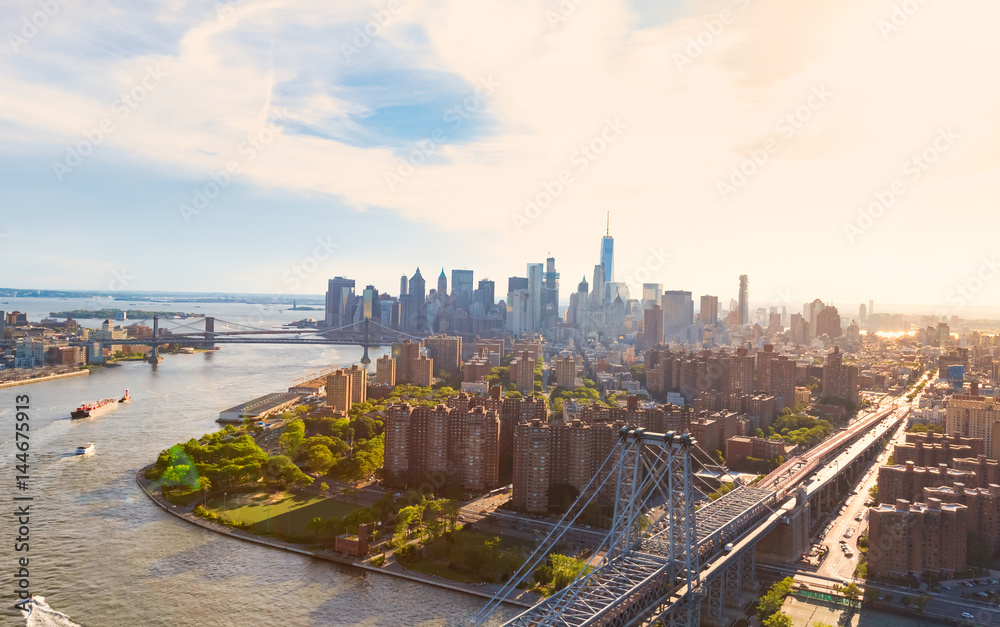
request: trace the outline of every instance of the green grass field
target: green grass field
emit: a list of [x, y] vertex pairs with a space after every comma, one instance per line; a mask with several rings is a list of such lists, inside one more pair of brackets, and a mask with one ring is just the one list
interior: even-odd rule
[[341, 518], [353, 511], [361, 508], [357, 505], [313, 495], [282, 493], [273, 494], [261, 493], [231, 495], [225, 499], [225, 510], [223, 509], [224, 499], [220, 497], [209, 501], [208, 508], [212, 512], [234, 520], [251, 524], [254, 531], [263, 532], [271, 531], [287, 535], [297, 536], [308, 535], [304, 527], [314, 518]]

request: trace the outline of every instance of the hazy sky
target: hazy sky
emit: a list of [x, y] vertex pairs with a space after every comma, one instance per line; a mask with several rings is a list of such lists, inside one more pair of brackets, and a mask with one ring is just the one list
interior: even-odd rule
[[1000, 305], [996, 236], [1000, 195], [1000, 4], [993, 0], [741, 0], [670, 2], [663, 0], [374, 0], [131, 1], [74, 0], [42, 2], [6, 0], [0, 9], [0, 140], [0, 286], [104, 290], [124, 275], [127, 289], [320, 293], [328, 277], [346, 275], [395, 294], [400, 275], [420, 267], [431, 288], [441, 268], [469, 268], [506, 290], [506, 276], [525, 274], [525, 264], [555, 256], [564, 295], [594, 270], [608, 210], [616, 243], [616, 279], [630, 281], [635, 296], [643, 280], [720, 297], [723, 307], [737, 293], [739, 274], [749, 274], [752, 302], [800, 305], [812, 299], [983, 306]]

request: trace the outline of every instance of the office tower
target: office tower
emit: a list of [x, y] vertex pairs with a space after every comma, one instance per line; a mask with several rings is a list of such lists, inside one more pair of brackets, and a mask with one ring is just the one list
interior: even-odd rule
[[541, 330], [542, 294], [542, 286], [543, 264], [539, 263], [528, 263], [527, 268], [528, 290], [529, 303], [528, 301], [529, 313], [527, 326], [527, 330], [534, 332]]
[[804, 319], [808, 324], [809, 334], [807, 339], [810, 340], [818, 335], [816, 332], [816, 320], [818, 315], [826, 306], [821, 299], [816, 299], [810, 303], [807, 303], [804, 307]]
[[517, 290], [523, 290], [527, 291], [529, 287], [528, 278], [524, 277], [509, 277], [508, 282], [508, 294]]
[[567, 390], [572, 390], [575, 388], [576, 374], [576, 367], [575, 360], [572, 354], [566, 353], [559, 355], [556, 359], [555, 366], [557, 382], [557, 386]]
[[659, 304], [662, 293], [662, 284], [656, 283], [643, 283], [642, 307], [645, 309]]
[[519, 288], [508, 293], [506, 305], [507, 309], [506, 326], [515, 337], [519, 337], [522, 333], [530, 331], [529, 324], [530, 311], [528, 290]]
[[665, 336], [669, 338], [685, 327], [693, 324], [693, 300], [691, 292], [670, 290], [664, 292], [661, 298], [661, 307], [663, 311], [664, 320], [663, 329]]
[[605, 277], [605, 270], [603, 264], [599, 264], [595, 266], [592, 283], [591, 300], [591, 309], [599, 309], [603, 308], [605, 301], [606, 284]]
[[700, 302], [700, 310], [699, 317], [703, 324], [707, 326], [714, 326], [718, 321], [718, 296], [702, 295]]
[[410, 330], [419, 331], [424, 331], [426, 327], [426, 299], [425, 282], [418, 267], [415, 273], [409, 281], [406, 311], [407, 316], [406, 323], [406, 328]]
[[396, 386], [396, 361], [389, 355], [384, 355], [376, 360], [376, 385], [389, 386]]
[[444, 334], [440, 334], [424, 338], [423, 343], [427, 350], [428, 357], [432, 359], [437, 370], [444, 370], [449, 376], [458, 373], [460, 367], [462, 352], [462, 336], [448, 336]]
[[787, 311], [787, 307], [783, 305], [781, 309], [781, 323], [783, 327], [788, 325], [789, 323]]
[[816, 316], [816, 324], [815, 329], [817, 338], [826, 335], [831, 339], [842, 336], [841, 320], [837, 308], [833, 306], [825, 306]]
[[373, 320], [378, 323], [382, 323], [382, 314], [378, 291], [372, 285], [368, 285], [363, 292], [361, 315], [361, 320]]
[[488, 313], [489, 309], [495, 304], [495, 282], [489, 279], [481, 279], [478, 284], [476, 299], [476, 302], [483, 304], [484, 308], [484, 313]]
[[607, 234], [602, 239], [600, 257], [600, 264], [603, 269], [603, 273], [604, 281], [614, 281], [613, 255], [614, 245], [613, 239], [610, 235], [610, 212], [608, 212]]
[[335, 411], [340, 412], [346, 415], [352, 404], [352, 377], [342, 369], [328, 375], [326, 381], [326, 388], [327, 398], [326, 405]]
[[426, 300], [425, 280], [422, 276], [418, 267], [414, 275], [409, 279], [409, 289], [408, 293], [415, 306], [422, 307]]
[[739, 280], [739, 325], [744, 326], [749, 324], [749, 305], [748, 282], [748, 275], [740, 275]]
[[873, 300], [869, 300], [868, 307], [868, 315], [871, 315], [875, 313], [874, 307]]
[[514, 431], [514, 450], [512, 503], [514, 507], [522, 508], [529, 513], [545, 513], [548, 509], [548, 494], [551, 470], [551, 454], [550, 450], [551, 430], [549, 425], [541, 420], [536, 419], [529, 422], [522, 422], [516, 425]]
[[408, 279], [405, 274], [401, 276], [400, 285], [400, 294], [399, 292], [400, 297], [407, 296], [408, 294]]
[[828, 354], [826, 362], [823, 368], [822, 381], [822, 397], [831, 397], [847, 401], [855, 405], [859, 402], [859, 390], [858, 386], [859, 370], [857, 365], [844, 364], [840, 348], [835, 346], [833, 350]]
[[867, 321], [867, 311], [865, 303], [861, 303], [859, 307], [859, 317], [858, 322], [861, 324], [865, 324]]
[[0, 339], [2, 339], [5, 331], [6, 323], [6, 313], [2, 310], [0, 310]]
[[451, 294], [452, 304], [457, 308], [467, 310], [473, 302], [474, 290], [473, 270], [453, 270], [451, 275], [452, 289]]
[[542, 300], [542, 319], [546, 326], [551, 326], [559, 317], [559, 276], [555, 266], [555, 260], [552, 256], [546, 259], [546, 267], [543, 277]]
[[645, 309], [643, 313], [644, 325], [642, 336], [642, 346], [637, 347], [641, 350], [647, 350], [663, 343], [664, 339], [663, 325], [664, 319], [662, 309], [658, 304], [653, 304], [651, 308]]
[[328, 280], [328, 289], [326, 294], [325, 323], [326, 327], [338, 328], [348, 325], [353, 321], [347, 317], [348, 306], [354, 301], [355, 280], [340, 277]]
[[438, 276], [437, 289], [438, 297], [441, 298], [447, 295], [447, 280], [445, 272], [443, 266], [442, 268], [439, 277]]
[[967, 507], [960, 504], [944, 504], [936, 498], [930, 498], [927, 503], [912, 503], [903, 499], [897, 500], [894, 505], [883, 504], [869, 510], [869, 575], [882, 577], [889, 576], [902, 577], [929, 572], [953, 574], [967, 569]]

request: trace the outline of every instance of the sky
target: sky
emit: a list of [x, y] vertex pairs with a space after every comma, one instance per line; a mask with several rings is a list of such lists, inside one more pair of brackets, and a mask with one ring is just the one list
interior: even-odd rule
[[795, 0], [476, 0], [253, 0], [209, 1], [5, 0], [0, 12], [0, 201], [0, 287], [322, 294], [328, 278], [342, 274], [395, 295], [401, 276], [419, 268], [431, 287], [441, 269], [467, 268], [496, 281], [501, 296], [508, 276], [524, 276], [526, 264], [555, 257], [564, 299], [584, 275], [590, 282], [608, 220], [615, 240], [615, 280], [629, 282], [634, 298], [644, 282], [720, 297], [723, 307], [737, 295], [739, 274], [749, 274], [751, 303], [799, 308], [806, 301], [914, 303], [950, 308], [1000, 306], [1000, 268], [995, 235], [1000, 203], [1000, 5], [993, 0]]

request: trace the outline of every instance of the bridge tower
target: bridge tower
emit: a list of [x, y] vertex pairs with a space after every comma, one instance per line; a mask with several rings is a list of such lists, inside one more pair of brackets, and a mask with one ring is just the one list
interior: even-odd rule
[[[696, 443], [689, 434], [651, 433], [625, 426], [619, 432], [618, 446], [592, 482], [594, 489], [585, 489], [570, 511], [583, 512], [594, 497], [604, 493], [613, 494], [614, 512], [611, 531], [596, 552], [605, 556], [592, 569], [567, 587], [504, 624], [509, 627], [637, 627], [662, 621], [672, 626], [699, 627], [703, 594], [696, 520], [692, 455]], [[483, 625], [495, 609], [520, 582], [530, 578], [533, 571], [579, 519], [579, 513], [572, 518], [565, 518], [498, 595], [473, 620], [476, 625]], [[653, 518], [652, 527], [664, 530], [651, 534], [646, 532], [645, 515], [654, 504], [660, 513]]]
[[205, 342], [200, 345], [200, 348], [209, 349], [214, 348], [215, 328], [215, 318], [211, 316], [205, 316]]
[[360, 362], [366, 366], [371, 364], [371, 360], [368, 353], [371, 336], [370, 335], [370, 318], [366, 317], [364, 319], [365, 330], [364, 347], [364, 352]]
[[149, 362], [154, 365], [158, 364], [161, 359], [158, 354], [158, 348], [159, 344], [157, 343], [159, 338], [158, 327], [158, 316], [154, 315], [153, 322], [153, 342], [151, 345], [151, 350]]

